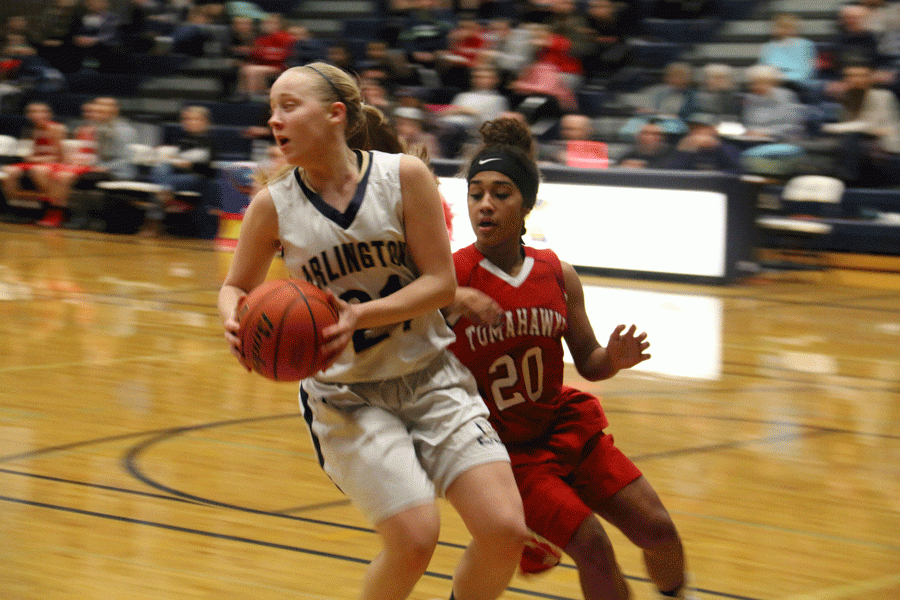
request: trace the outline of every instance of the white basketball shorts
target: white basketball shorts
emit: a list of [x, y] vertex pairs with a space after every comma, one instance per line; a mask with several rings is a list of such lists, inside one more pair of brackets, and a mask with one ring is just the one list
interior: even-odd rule
[[348, 384], [323, 383], [309, 378], [301, 383], [300, 402], [322, 467], [336, 485], [348, 496], [371, 523], [375, 524], [408, 508], [433, 502], [436, 494], [442, 495], [457, 476], [476, 465], [509, 460], [507, 452], [487, 419], [488, 411], [480, 397], [472, 374], [448, 351], [442, 351], [425, 369], [396, 379]]

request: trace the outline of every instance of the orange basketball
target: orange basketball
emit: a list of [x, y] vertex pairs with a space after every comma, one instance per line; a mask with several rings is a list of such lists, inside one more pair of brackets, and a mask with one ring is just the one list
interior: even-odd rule
[[278, 381], [298, 381], [319, 372], [324, 366], [321, 350], [323, 345], [322, 329], [337, 322], [338, 316], [334, 308], [330, 305], [324, 292], [308, 282], [296, 279], [271, 280], [257, 287], [241, 300], [238, 307], [239, 335], [244, 362], [256, 372], [270, 379]]

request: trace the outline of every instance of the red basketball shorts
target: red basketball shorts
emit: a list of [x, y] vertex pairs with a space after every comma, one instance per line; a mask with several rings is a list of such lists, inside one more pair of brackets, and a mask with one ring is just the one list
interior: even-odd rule
[[527, 526], [534, 531], [561, 548], [565, 548], [585, 519], [595, 512], [594, 508], [642, 475], [638, 467], [615, 446], [613, 436], [602, 431], [606, 421], [597, 398], [581, 391], [567, 388], [565, 406], [550, 435], [531, 443], [507, 445], [517, 483], [522, 497]]

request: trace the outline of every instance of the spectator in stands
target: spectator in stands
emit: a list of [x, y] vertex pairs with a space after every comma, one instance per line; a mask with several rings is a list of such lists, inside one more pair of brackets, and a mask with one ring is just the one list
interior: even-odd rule
[[37, 55], [37, 51], [33, 39], [34, 33], [31, 28], [27, 17], [23, 15], [11, 15], [7, 19], [4, 27], [2, 31], [2, 38], [0, 42], [4, 50], [4, 55], [8, 57], [20, 57]]
[[532, 27], [533, 36], [532, 40], [535, 50], [535, 61], [524, 69], [510, 85], [510, 90], [522, 97], [537, 95], [554, 98], [565, 110], [575, 110], [577, 106], [575, 92], [582, 79], [581, 63], [568, 52], [572, 44], [565, 38], [551, 32], [547, 25], [537, 24]]
[[383, 80], [379, 78], [370, 76], [368, 70], [366, 76], [362, 76], [359, 81], [360, 89], [363, 101], [368, 105], [374, 106], [378, 108], [386, 115], [391, 115], [395, 102], [382, 82]]
[[485, 121], [495, 119], [500, 113], [509, 109], [509, 101], [498, 89], [500, 82], [499, 74], [496, 68], [484, 64], [473, 69], [470, 76], [471, 90], [462, 92], [454, 96], [450, 104], [440, 115], [444, 118], [455, 116], [463, 117], [462, 121], [468, 128], [477, 129]]
[[588, 21], [580, 2], [573, 0], [555, 0], [550, 4], [551, 16], [547, 22], [552, 32], [568, 40], [571, 45], [569, 53], [580, 61], [588, 54], [591, 44], [590, 34]]
[[260, 34], [254, 41], [253, 47], [247, 59], [240, 68], [238, 88], [240, 93], [253, 97], [260, 97], [266, 94], [270, 81], [285, 69], [286, 62], [292, 52], [296, 41], [292, 35], [287, 31], [282, 15], [270, 12], [260, 24]]
[[74, 44], [80, 49], [82, 64], [87, 60], [101, 71], [121, 71], [123, 66], [123, 52], [118, 39], [119, 28], [121, 24], [118, 14], [110, 10], [108, 0], [85, 0], [82, 9], [78, 11], [78, 18], [76, 22], [73, 38]]
[[780, 86], [781, 74], [777, 68], [769, 65], [755, 65], [747, 69], [746, 76], [748, 91], [745, 96], [742, 117], [742, 123], [750, 136], [767, 138], [771, 141], [782, 141], [796, 139], [802, 132], [803, 110], [795, 92]]
[[672, 62], [665, 66], [663, 82], [643, 88], [634, 99], [634, 107], [635, 117], [627, 121], [620, 132], [623, 137], [633, 138], [646, 122], [652, 119], [659, 123], [668, 135], [679, 136], [687, 132], [686, 118], [696, 110], [695, 91], [692, 84], [692, 70], [689, 64], [682, 62]]
[[97, 124], [96, 129], [97, 156], [95, 166], [95, 171], [104, 173], [113, 179], [133, 179], [137, 175], [135, 166], [132, 161], [130, 146], [137, 142], [137, 132], [133, 125], [126, 119], [121, 116], [119, 103], [117, 99], [112, 97], [99, 97], [94, 100]]
[[817, 51], [814, 42], [800, 35], [800, 21], [796, 15], [788, 13], [777, 13], [770, 22], [771, 40], [761, 46], [758, 59], [759, 64], [768, 65], [778, 68], [782, 75], [785, 84], [791, 86], [801, 93], [811, 84], [816, 77]]
[[406, 59], [405, 53], [396, 49], [390, 48], [386, 41], [380, 40], [368, 40], [365, 46], [364, 63], [379, 66], [387, 75], [383, 84], [389, 93], [395, 93], [399, 87], [408, 86], [416, 86], [421, 83], [415, 70]]
[[246, 95], [237, 91], [240, 69], [242, 65], [250, 62], [250, 56], [253, 50], [255, 41], [259, 34], [255, 21], [250, 16], [238, 15], [231, 18], [229, 25], [228, 41], [224, 49], [224, 56], [231, 59], [230, 68], [224, 72], [222, 78], [224, 96], [237, 101], [246, 100]]
[[230, 23], [230, 15], [225, 3], [215, 0], [193, 0], [195, 5], [202, 7], [206, 14], [211, 24], [226, 26]]
[[672, 158], [673, 148], [668, 144], [666, 133], [658, 123], [651, 121], [644, 124], [639, 132], [633, 145], [619, 160], [618, 166], [625, 168], [662, 169], [669, 168]]
[[249, 60], [254, 47], [254, 43], [259, 34], [256, 24], [252, 18], [248, 16], [239, 15], [232, 18], [229, 24], [229, 44], [226, 50], [226, 55], [239, 60]]
[[575, 49], [575, 44], [572, 39], [547, 27], [538, 28], [532, 42], [536, 45], [535, 54], [535, 64], [546, 64], [554, 66], [570, 89], [575, 90], [583, 81], [583, 67]]
[[73, 73], [81, 68], [80, 52], [74, 44], [73, 39], [77, 23], [77, 13], [78, 5], [77, 0], [52, 0], [39, 16], [38, 32], [36, 37], [38, 54], [50, 65], [63, 73]]
[[720, 122], [733, 122], [738, 123], [742, 121], [742, 95], [735, 79], [733, 69], [729, 65], [718, 63], [710, 63], [703, 67], [700, 86], [696, 92], [694, 100], [696, 111], [715, 115]]
[[194, 6], [189, 9], [186, 20], [176, 26], [172, 34], [172, 52], [194, 57], [201, 57], [205, 55], [207, 43], [211, 41], [212, 37], [209, 29], [210, 19], [203, 7]]
[[287, 29], [295, 41], [291, 54], [285, 63], [289, 66], [295, 66], [302, 65], [320, 60], [324, 60], [327, 56], [328, 48], [326, 43], [312, 35], [308, 27], [301, 25], [292, 25]]
[[123, 18], [118, 31], [118, 38], [123, 48], [130, 54], [143, 54], [151, 51], [156, 47], [156, 34], [170, 34], [172, 30], [172, 24], [159, 20], [153, 20], [158, 14], [156, 2], [152, 0], [130, 0], [124, 12]]
[[73, 206], [70, 198], [74, 184], [83, 176], [93, 171], [98, 160], [101, 114], [95, 99], [82, 104], [82, 119], [73, 132], [72, 139], [64, 141], [64, 151], [61, 163], [52, 172], [50, 178], [52, 202], [58, 206], [67, 207], [70, 217], [64, 226], [68, 228], [77, 229], [86, 228], [89, 224], [86, 211], [80, 211], [78, 205]]
[[26, 74], [30, 65], [44, 62], [36, 56], [36, 49], [29, 41], [27, 18], [21, 16], [10, 16], [0, 38], [0, 114], [20, 113], [25, 96], [25, 89], [21, 77]]
[[496, 118], [503, 112], [510, 109], [509, 100], [498, 91], [500, 77], [495, 67], [484, 65], [475, 68], [471, 74], [471, 91], [462, 92], [454, 96], [450, 104], [439, 113], [438, 123], [441, 130], [439, 135], [444, 156], [452, 157], [457, 155], [461, 148], [475, 134], [482, 123]]
[[838, 13], [837, 32], [833, 39], [832, 74], [834, 78], [841, 79], [844, 67], [853, 64], [870, 64], [877, 68], [881, 66], [881, 57], [878, 51], [878, 40], [875, 34], [867, 28], [868, 8], [860, 4], [846, 4], [841, 6]]
[[586, 25], [589, 38], [589, 45], [581, 58], [585, 74], [585, 79], [588, 84], [605, 84], [628, 62], [629, 50], [627, 42], [629, 37], [635, 34], [637, 20], [630, 5], [618, 5], [609, 0], [590, 0], [588, 4]]
[[[95, 99], [98, 109], [98, 115], [104, 128], [111, 132], [101, 134], [99, 155], [98, 159], [100, 163], [111, 165], [110, 160], [116, 160], [126, 157], [128, 145], [137, 142], [137, 132], [134, 126], [125, 118], [121, 114], [121, 108], [119, 102], [116, 98], [103, 96]], [[133, 172], [122, 164], [122, 169], [115, 168], [116, 177], [127, 178], [135, 176]], [[103, 149], [105, 137], [114, 140], [106, 150]]]
[[525, 67], [533, 62], [535, 47], [532, 41], [535, 25], [528, 23], [521, 23], [513, 28], [512, 20], [501, 18], [491, 20], [487, 33], [488, 47], [483, 53], [485, 60], [490, 62], [496, 66], [501, 79], [501, 89], [505, 88]]
[[593, 141], [594, 130], [592, 121], [588, 116], [576, 113], [567, 113], [561, 117], [559, 139], [548, 143], [540, 144], [538, 158], [541, 161], [564, 165], [571, 165], [568, 150], [570, 141]]
[[[164, 149], [163, 153], [166, 157], [163, 162], [154, 168], [152, 176], [154, 182], [163, 187], [163, 191], [155, 208], [149, 211], [141, 235], [154, 236], [160, 233], [165, 212], [189, 212], [200, 211], [197, 216], [204, 217], [207, 208], [221, 204], [214, 182], [215, 171], [214, 163], [217, 159], [217, 151], [210, 134], [212, 125], [209, 110], [202, 106], [186, 106], [180, 112], [181, 134], [170, 149]], [[196, 204], [183, 202], [176, 199], [176, 192], [193, 192], [199, 196], [199, 200]]]
[[900, 60], [900, 4], [895, 0], [863, 0], [862, 2], [869, 10], [866, 20], [866, 28], [874, 33], [878, 41], [878, 53], [893, 65], [897, 67]]
[[471, 79], [471, 71], [482, 59], [482, 52], [487, 48], [489, 41], [478, 21], [468, 18], [462, 18], [449, 32], [447, 49], [438, 52], [436, 65], [442, 84], [446, 86], [461, 89], [467, 88]]
[[844, 68], [843, 91], [839, 97], [842, 107], [840, 121], [836, 123], [827, 123], [822, 126], [822, 133], [840, 135], [841, 141], [836, 161], [842, 178], [850, 185], [872, 187], [897, 184], [897, 174], [900, 169], [900, 111], [897, 98], [891, 91], [875, 86], [875, 71], [871, 65], [851, 65]]
[[23, 162], [6, 165], [3, 169], [5, 176], [2, 180], [3, 190], [7, 200], [17, 198], [22, 194], [21, 179], [26, 176], [33, 182], [46, 207], [45, 217], [38, 223], [44, 226], [57, 227], [64, 221], [64, 212], [61, 207], [52, 205], [50, 201], [54, 190], [51, 178], [55, 166], [62, 161], [63, 151], [63, 141], [67, 135], [67, 127], [53, 120], [53, 112], [47, 103], [32, 101], [26, 107], [26, 115], [29, 124], [24, 138], [31, 146], [31, 150]]
[[456, 21], [456, 17], [452, 11], [441, 9], [437, 0], [409, 0], [397, 41], [399, 45], [407, 54], [407, 58], [409, 62], [422, 68], [435, 70], [438, 52], [448, 49], [448, 36]]
[[353, 73], [356, 67], [354, 54], [348, 44], [341, 42], [334, 42], [329, 45], [327, 55], [327, 62], [340, 68], [348, 72]]
[[401, 106], [394, 109], [393, 114], [394, 125], [399, 138], [403, 141], [409, 153], [419, 157], [438, 158], [442, 156], [437, 138], [425, 129], [425, 112], [417, 108]]
[[135, 128], [121, 116], [118, 100], [112, 97], [99, 97], [82, 105], [83, 120], [74, 132], [74, 139], [66, 142], [73, 150], [64, 156], [64, 163], [53, 170], [51, 177], [53, 196], [57, 205], [68, 207], [71, 211], [71, 218], [65, 226], [72, 229], [94, 228], [101, 231], [105, 225], [102, 221], [93, 224], [88, 217], [100, 210], [98, 206], [93, 206], [87, 192], [95, 191], [97, 182], [115, 180], [131, 180], [137, 177], [137, 167], [133, 158], [132, 147], [137, 138]]
[[670, 168], [679, 170], [700, 171], [714, 171], [735, 174], [741, 174], [740, 152], [738, 148], [722, 139], [717, 131], [718, 122], [713, 116], [702, 113], [696, 113], [688, 117], [689, 132], [679, 140], [669, 164]]

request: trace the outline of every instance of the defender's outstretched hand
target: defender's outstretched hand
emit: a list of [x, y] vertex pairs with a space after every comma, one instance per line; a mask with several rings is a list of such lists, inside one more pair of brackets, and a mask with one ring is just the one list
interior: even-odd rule
[[647, 333], [643, 332], [635, 336], [637, 326], [633, 325], [625, 332], [625, 325], [619, 324], [610, 335], [606, 348], [608, 359], [616, 371], [632, 367], [652, 357], [646, 351], [650, 345], [646, 340]]

